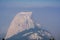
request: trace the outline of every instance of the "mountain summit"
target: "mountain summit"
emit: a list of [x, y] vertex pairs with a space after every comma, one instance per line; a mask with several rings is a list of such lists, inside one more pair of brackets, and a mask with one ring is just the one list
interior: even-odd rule
[[[5, 39], [8, 40], [54, 40], [54, 39], [51, 34], [52, 33], [50, 33], [47, 31], [41, 28], [39, 28], [40, 24], [37, 24], [34, 22], [33, 21], [31, 18], [32, 12], [21, 12], [17, 14], [12, 21], [9, 28], [8, 29]], [[4, 39], [3, 38], [3, 40], [4, 40]]]

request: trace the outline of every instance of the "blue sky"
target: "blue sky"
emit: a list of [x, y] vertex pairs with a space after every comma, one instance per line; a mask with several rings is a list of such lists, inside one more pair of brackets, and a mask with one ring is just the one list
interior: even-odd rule
[[4, 33], [5, 35], [7, 31], [12, 20], [16, 14], [22, 11], [32, 11], [33, 15], [32, 15], [34, 20], [37, 22], [37, 19], [40, 19], [38, 20], [42, 26], [46, 26], [44, 27], [43, 28], [47, 30], [53, 34], [57, 40], [60, 40], [59, 36], [60, 38], [60, 30], [59, 32], [60, 28], [60, 1], [58, 0], [0, 0], [0, 31], [1, 37]]

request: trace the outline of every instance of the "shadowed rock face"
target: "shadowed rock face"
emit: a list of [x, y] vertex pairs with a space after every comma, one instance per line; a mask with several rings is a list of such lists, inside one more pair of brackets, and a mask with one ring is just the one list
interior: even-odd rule
[[[28, 30], [23, 31], [7, 39], [8, 40], [54, 40], [51, 34], [49, 35], [48, 36], [49, 32], [48, 31], [41, 29], [37, 27], [33, 28], [32, 28]], [[35, 37], [34, 38], [34, 36], [35, 36]]]

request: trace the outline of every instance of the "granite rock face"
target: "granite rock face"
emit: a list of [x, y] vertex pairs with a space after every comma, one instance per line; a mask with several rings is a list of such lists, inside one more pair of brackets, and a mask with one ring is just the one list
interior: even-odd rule
[[32, 12], [21, 12], [17, 14], [12, 21], [6, 35], [6, 37], [2, 40], [6, 39], [7, 40], [54, 40], [54, 39], [50, 32], [48, 32], [48, 31], [41, 28], [40, 29], [40, 25], [35, 23], [35, 21], [34, 23], [32, 19], [31, 18]]
[[18, 33], [23, 31], [27, 29], [33, 28], [34, 26], [33, 22], [31, 18], [32, 12], [21, 12], [17, 14], [12, 21], [9, 28], [8, 29], [5, 39], [6, 39], [12, 36], [17, 34]]

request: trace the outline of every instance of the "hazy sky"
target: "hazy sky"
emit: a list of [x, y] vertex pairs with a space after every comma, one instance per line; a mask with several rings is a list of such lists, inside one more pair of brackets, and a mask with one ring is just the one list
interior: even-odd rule
[[54, 0], [45, 0], [47, 1], [43, 0], [8, 0], [10, 1], [6, 0], [0, 0], [0, 7], [4, 7], [5, 9], [5, 7], [9, 8], [13, 7], [12, 8], [17, 7], [21, 8], [19, 7], [48, 7], [46, 6], [51, 7], [60, 7], [59, 3], [60, 5], [60, 1], [56, 0], [58, 1]]
[[58, 40], [60, 40], [59, 36], [60, 38], [60, 30], [59, 32], [60, 28], [60, 1], [58, 0], [0, 0], [0, 34], [4, 34], [8, 31], [6, 30], [8, 29], [10, 24], [12, 20], [16, 14], [22, 11], [32, 11], [33, 15], [32, 15], [35, 21], [36, 19], [36, 22], [38, 18], [40, 20], [38, 20], [42, 26], [46, 26], [44, 28], [51, 32], [56, 38]]

